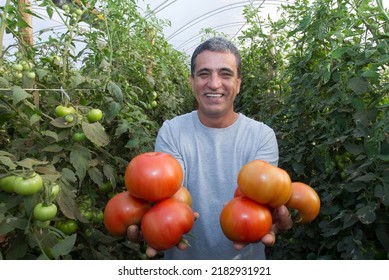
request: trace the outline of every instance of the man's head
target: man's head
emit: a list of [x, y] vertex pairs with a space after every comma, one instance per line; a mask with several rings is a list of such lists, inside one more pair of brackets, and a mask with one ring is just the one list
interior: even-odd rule
[[196, 65], [196, 60], [198, 55], [203, 52], [206, 51], [225, 53], [232, 53], [235, 57], [236, 58], [237, 70], [238, 77], [241, 78], [241, 70], [242, 66], [240, 53], [234, 44], [228, 40], [224, 38], [220, 37], [215, 37], [209, 39], [202, 43], [197, 47], [193, 53], [191, 60], [191, 75], [193, 78]]

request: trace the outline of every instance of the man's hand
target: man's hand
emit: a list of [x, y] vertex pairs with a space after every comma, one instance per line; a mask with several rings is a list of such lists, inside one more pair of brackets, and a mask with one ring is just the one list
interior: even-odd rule
[[[279, 231], [283, 231], [288, 230], [293, 226], [293, 222], [290, 215], [289, 211], [285, 205], [275, 208], [272, 214], [273, 218], [273, 223], [271, 231], [262, 237], [261, 242], [266, 246], [273, 246], [276, 240], [276, 235]], [[243, 248], [246, 244], [244, 243], [240, 243], [234, 242], [233, 246], [237, 250], [239, 250]]]

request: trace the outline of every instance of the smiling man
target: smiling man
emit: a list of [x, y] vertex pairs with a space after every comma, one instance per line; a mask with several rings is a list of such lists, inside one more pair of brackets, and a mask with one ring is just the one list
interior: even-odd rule
[[201, 122], [207, 127], [220, 128], [226, 127], [232, 124], [238, 118], [238, 114], [234, 112], [233, 104], [237, 94], [239, 93], [241, 81], [240, 68], [238, 73], [238, 64], [241, 59], [230, 52], [215, 52], [206, 50], [198, 54], [194, 59], [194, 65], [190, 79], [195, 96], [199, 106], [198, 116]]
[[[188, 238], [190, 248], [182, 243], [165, 252], [165, 259], [265, 259], [264, 245], [272, 245], [275, 241], [275, 231], [288, 229], [293, 225], [286, 206], [275, 209], [273, 216], [273, 230], [262, 238], [261, 242], [249, 244], [234, 244], [224, 236], [219, 221], [220, 214], [225, 203], [233, 198], [237, 183], [237, 175], [242, 166], [255, 159], [265, 160], [277, 166], [278, 161], [278, 146], [274, 131], [264, 123], [251, 119], [242, 114], [234, 111], [234, 101], [240, 89], [241, 81], [241, 57], [236, 47], [228, 40], [217, 37], [206, 41], [196, 48], [191, 58], [191, 73], [190, 80], [193, 92], [198, 104], [198, 109], [164, 122], [157, 136], [155, 150], [172, 154], [180, 163], [184, 172], [183, 185], [190, 191], [192, 198], [192, 207], [199, 215]], [[149, 247], [146, 252], [149, 256], [155, 255], [156, 251]], [[129, 237], [133, 236], [131, 227], [128, 232]]]

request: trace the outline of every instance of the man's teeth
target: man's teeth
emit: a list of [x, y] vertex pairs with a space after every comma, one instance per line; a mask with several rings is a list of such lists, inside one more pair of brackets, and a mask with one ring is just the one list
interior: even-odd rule
[[222, 94], [206, 94], [207, 97], [222, 97]]

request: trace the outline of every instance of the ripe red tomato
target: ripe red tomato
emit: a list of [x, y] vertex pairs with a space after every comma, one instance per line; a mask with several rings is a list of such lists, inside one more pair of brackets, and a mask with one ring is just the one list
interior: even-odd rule
[[179, 189], [172, 197], [176, 199], [184, 202], [190, 206], [192, 206], [192, 198], [190, 193], [187, 188], [186, 188], [182, 186]]
[[105, 207], [104, 214], [104, 224], [107, 230], [111, 235], [118, 236], [123, 236], [126, 234], [128, 226], [133, 225], [139, 225], [143, 216], [146, 212], [151, 206], [148, 202], [131, 196], [128, 191], [124, 191], [113, 196], [108, 202]]
[[139, 155], [133, 158], [128, 165], [125, 172], [125, 185], [128, 191], [135, 197], [154, 202], [162, 200], [171, 197], [181, 186], [183, 178], [183, 172], [180, 164], [174, 157], [169, 154], [161, 152], [148, 152]]
[[174, 246], [179, 243], [183, 235], [190, 231], [194, 223], [195, 218], [192, 208], [183, 202], [172, 198], [168, 198], [157, 203], [149, 210], [146, 213], [143, 217], [141, 223], [142, 236], [148, 245], [158, 250], [165, 250]]
[[292, 193], [290, 198], [285, 205], [290, 209], [295, 209], [298, 211], [300, 218], [299, 216], [294, 222], [301, 223], [307, 223], [315, 219], [319, 213], [320, 209], [320, 199], [317, 193], [313, 188], [308, 185], [301, 182], [292, 182]]
[[270, 231], [272, 224], [272, 216], [268, 207], [260, 204], [246, 197], [235, 197], [224, 206], [220, 215], [220, 223], [222, 230], [226, 237], [232, 241], [245, 243], [256, 242], [260, 240], [266, 234]]
[[239, 172], [238, 177], [238, 186], [244, 195], [261, 204], [266, 204], [273, 208], [283, 205], [289, 200], [291, 193], [291, 179], [286, 171], [263, 160], [253, 160], [242, 167]]

